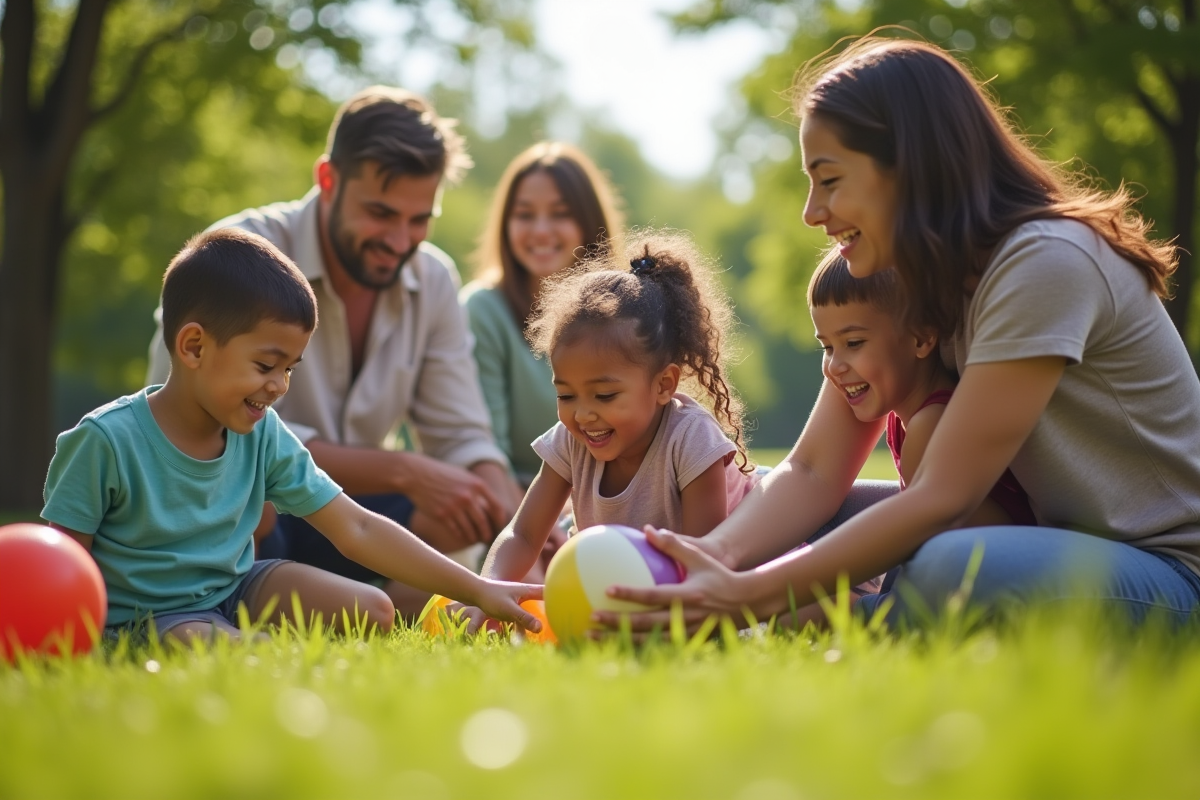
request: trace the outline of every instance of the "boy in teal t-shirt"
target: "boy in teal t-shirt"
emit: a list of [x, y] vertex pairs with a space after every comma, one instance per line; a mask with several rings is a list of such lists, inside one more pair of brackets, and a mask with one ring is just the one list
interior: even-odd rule
[[[316, 300], [304, 277], [282, 253], [261, 237], [236, 229], [224, 229], [195, 236], [173, 260], [164, 277], [162, 300], [164, 333], [172, 351], [172, 369], [166, 383], [120, 399], [86, 415], [77, 426], [59, 436], [47, 480], [42, 517], [89, 548], [104, 577], [109, 599], [108, 626], [131, 626], [151, 615], [159, 634], [183, 640], [222, 631], [236, 637], [236, 607], [241, 602], [256, 620], [272, 600], [298, 596], [306, 618], [313, 611], [340, 626], [344, 611], [389, 631], [396, 611], [383, 590], [286, 559], [254, 562], [252, 535], [266, 501], [282, 512], [305, 518], [349, 557], [397, 581], [485, 608], [493, 616], [537, 631], [540, 623], [517, 605], [522, 599], [540, 596], [540, 587], [485, 580], [437, 552], [402, 527], [355, 504], [312, 460], [308, 452], [269, 406], [287, 392], [289, 378], [316, 327]], [[274, 620], [291, 617], [291, 602], [281, 602]]]

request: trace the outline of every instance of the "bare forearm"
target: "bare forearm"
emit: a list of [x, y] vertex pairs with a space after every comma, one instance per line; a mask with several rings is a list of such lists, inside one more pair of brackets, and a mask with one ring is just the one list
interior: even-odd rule
[[537, 561], [541, 551], [523, 537], [518, 535], [510, 527], [502, 531], [493, 544], [485, 560], [481, 573], [484, 577], [498, 580], [517, 581], [527, 574]]
[[319, 440], [310, 440], [306, 444], [316, 464], [322, 469], [350, 495], [361, 495], [395, 493], [410, 494], [414, 467], [409, 453], [371, 448], [346, 446]]
[[816, 600], [815, 586], [830, 595], [834, 594], [839, 575], [846, 574], [852, 586], [878, 575], [902, 562], [932, 536], [955, 527], [970, 514], [969, 502], [955, 503], [939, 493], [914, 489], [902, 493], [861, 512], [812, 546], [786, 555], [739, 576], [743, 582], [748, 606], [762, 618], [785, 611], [790, 607], [789, 586], [797, 608]]
[[798, 546], [831, 518], [840, 506], [848, 488], [830, 485], [815, 472], [802, 465], [784, 462], [761, 482], [730, 516], [705, 538], [718, 546], [725, 563], [733, 569], [746, 569], [757, 566]]
[[370, 569], [396, 581], [432, 593], [439, 593], [463, 603], [474, 604], [478, 601], [479, 578], [466, 568], [442, 555], [408, 531], [390, 520], [374, 514], [370, 514], [356, 531], [334, 543], [342, 554]]

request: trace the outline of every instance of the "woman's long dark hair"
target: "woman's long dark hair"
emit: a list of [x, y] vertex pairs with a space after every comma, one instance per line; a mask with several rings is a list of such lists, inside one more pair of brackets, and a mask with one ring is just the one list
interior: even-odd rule
[[835, 55], [818, 57], [801, 69], [794, 87], [797, 113], [829, 124], [844, 147], [870, 155], [881, 166], [892, 170], [896, 180], [895, 266], [910, 298], [909, 322], [935, 326], [943, 336], [953, 334], [962, 318], [964, 282], [983, 273], [994, 247], [1019, 224], [1035, 219], [1072, 218], [1088, 225], [1143, 274], [1153, 291], [1163, 297], [1177, 258], [1173, 245], [1149, 239], [1149, 225], [1132, 207], [1132, 199], [1123, 185], [1110, 194], [1090, 188], [1080, 177], [1053, 167], [1034, 152], [966, 70], [947, 53], [929, 44], [908, 40], [864, 37]]
[[603, 173], [582, 151], [568, 144], [557, 142], [542, 142], [532, 146], [517, 156], [508, 166], [495, 191], [489, 217], [474, 258], [482, 272], [482, 279], [501, 289], [518, 324], [523, 328], [528, 324], [535, 299], [527, 269], [515, 259], [506, 226], [512, 213], [517, 189], [525, 178], [536, 172], [544, 172], [551, 177], [571, 215], [579, 226], [583, 236], [583, 249], [575, 254], [577, 260], [601, 256], [621, 248], [623, 221], [616, 195]]

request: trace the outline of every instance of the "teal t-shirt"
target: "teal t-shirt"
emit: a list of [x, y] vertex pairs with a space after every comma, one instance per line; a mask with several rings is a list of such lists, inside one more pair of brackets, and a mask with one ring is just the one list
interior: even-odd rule
[[211, 609], [228, 597], [254, 561], [252, 533], [260, 520], [264, 502], [272, 502], [280, 512], [304, 517], [322, 508], [342, 491], [315, 463], [304, 446], [270, 410], [248, 435], [227, 431], [224, 454], [206, 462], [188, 457], [171, 443], [156, 423], [146, 399], [158, 386], [116, 400], [86, 415], [77, 426], [59, 435], [46, 481], [43, 519], [93, 537], [92, 554], [100, 568], [108, 593], [108, 625], [122, 624], [146, 615]]

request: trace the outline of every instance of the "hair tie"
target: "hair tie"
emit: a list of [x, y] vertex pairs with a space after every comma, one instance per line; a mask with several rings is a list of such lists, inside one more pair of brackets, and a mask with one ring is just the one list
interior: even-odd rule
[[656, 261], [653, 257], [645, 256], [637, 259], [631, 260], [631, 270], [633, 274], [642, 277], [650, 273], [657, 265]]

